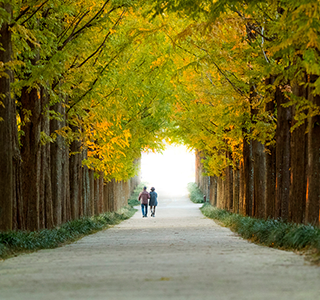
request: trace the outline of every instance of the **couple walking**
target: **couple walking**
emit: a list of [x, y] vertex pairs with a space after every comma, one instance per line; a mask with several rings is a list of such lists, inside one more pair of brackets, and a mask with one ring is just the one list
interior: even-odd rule
[[155, 209], [158, 203], [157, 200], [157, 194], [154, 187], [152, 187], [150, 193], [147, 192], [147, 188], [145, 187], [144, 187], [142, 192], [140, 192], [139, 197], [140, 198], [138, 198], [141, 203], [142, 217], [147, 217], [148, 209], [148, 199], [150, 199], [149, 204], [151, 213], [151, 217], [155, 217]]

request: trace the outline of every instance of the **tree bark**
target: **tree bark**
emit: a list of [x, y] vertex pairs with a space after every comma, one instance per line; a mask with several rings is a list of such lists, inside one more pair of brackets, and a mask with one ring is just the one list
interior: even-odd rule
[[[266, 209], [265, 207], [266, 214], [266, 218], [275, 218], [275, 214], [276, 182], [276, 149], [273, 145], [269, 145], [265, 147], [266, 167], [266, 190], [265, 201]], [[266, 111], [270, 113], [271, 117], [274, 113], [275, 109], [275, 101], [269, 101], [266, 105]], [[268, 80], [267, 84], [270, 82]], [[271, 78], [270, 81], [271, 84]]]
[[290, 133], [292, 113], [292, 107], [283, 107], [283, 104], [286, 104], [287, 100], [282, 92], [277, 86], [275, 95], [276, 99], [278, 112], [277, 115], [276, 143], [276, 185], [275, 218], [281, 218], [284, 220], [288, 220], [289, 214], [289, 203], [290, 181], [290, 139], [291, 135]]
[[[49, 229], [54, 227], [53, 208], [52, 198], [51, 175], [51, 165], [50, 148], [50, 144], [48, 141], [46, 144], [41, 146], [41, 170], [40, 181], [41, 179], [40, 188], [40, 228], [49, 228]], [[49, 116], [47, 112], [43, 112], [41, 118], [41, 126], [42, 130], [46, 135], [50, 135], [50, 123]], [[42, 102], [44, 106], [49, 105], [49, 98], [47, 94], [42, 87], [41, 92], [41, 96]]]
[[240, 180], [238, 164], [235, 161], [234, 163], [235, 167], [233, 170], [233, 212], [235, 213], [239, 213], [239, 192]]
[[104, 213], [104, 176], [103, 172], [100, 172], [99, 183], [99, 210], [98, 212], [99, 214]]
[[[89, 172], [87, 165], [82, 168], [82, 201], [81, 199], [82, 206], [83, 216], [89, 216], [88, 208], [89, 206], [90, 189]], [[86, 151], [84, 151], [83, 154], [83, 158], [86, 159], [87, 157], [86, 155]]]
[[[56, 226], [62, 224], [70, 219], [70, 202], [69, 179], [69, 150], [64, 138], [58, 134], [55, 142], [51, 144], [50, 152], [51, 158], [51, 167], [52, 193], [54, 216], [54, 221]], [[60, 103], [56, 103], [53, 107], [53, 110], [58, 113], [62, 116], [62, 120], [52, 119], [50, 125], [50, 129], [51, 133], [56, 133], [57, 130], [59, 130], [66, 125], [66, 114], [64, 106]]]
[[89, 170], [89, 194], [88, 211], [88, 215], [90, 216], [94, 216], [95, 214], [94, 193], [94, 181], [95, 183], [94, 176], [94, 170], [90, 169]]
[[99, 186], [99, 178], [95, 178], [94, 181], [94, 215], [99, 215], [99, 199], [100, 195]]
[[265, 218], [265, 206], [266, 197], [265, 199], [266, 191], [266, 166], [265, 149], [263, 144], [256, 140], [252, 142], [254, 169], [254, 216], [258, 218]]
[[[233, 211], [233, 171], [232, 166], [227, 166], [226, 171], [226, 198], [225, 209], [227, 209], [229, 211]], [[230, 161], [232, 161], [232, 156], [231, 152], [227, 151], [226, 154], [227, 159]]]
[[[81, 179], [82, 181], [81, 172], [82, 172], [81, 157], [82, 156], [80, 148], [81, 146], [81, 141], [75, 140], [71, 143], [70, 148], [71, 154], [69, 162], [69, 178], [70, 192], [71, 214], [71, 219], [75, 220], [81, 216], [81, 209], [80, 205], [81, 197]], [[76, 128], [72, 128], [73, 131], [77, 130]]]
[[[307, 125], [305, 121], [304, 123], [294, 130], [291, 135], [291, 183], [290, 190], [289, 213], [289, 220], [296, 223], [303, 223], [305, 218], [306, 204], [306, 182], [307, 174], [306, 176], [307, 168], [307, 137], [306, 133]], [[298, 96], [303, 96], [307, 98], [307, 92], [305, 88], [296, 84], [293, 88], [293, 93]], [[293, 107], [293, 114], [295, 114], [295, 107]], [[293, 126], [296, 122], [292, 117], [293, 121]]]
[[245, 209], [244, 202], [245, 204], [245, 185], [246, 187], [245, 181], [244, 164], [244, 160], [242, 159], [239, 163], [239, 212], [241, 215], [245, 215], [246, 214]]
[[[14, 157], [14, 141], [13, 124], [16, 125], [15, 106], [14, 101], [11, 97], [11, 83], [12, 75], [11, 71], [7, 69], [6, 72], [7, 76], [0, 77], [0, 86], [1, 102], [4, 104], [0, 106], [0, 182], [1, 189], [0, 190], [0, 231], [13, 230], [13, 207], [15, 202], [14, 195], [15, 188], [14, 165], [13, 161]], [[0, 49], [0, 61], [7, 63], [11, 61], [12, 49], [11, 32], [7, 22], [6, 21], [2, 23], [0, 31], [0, 42], [2, 49]], [[12, 8], [10, 4], [1, 4], [0, 7], [6, 11], [10, 16], [12, 13]]]
[[[21, 139], [22, 146], [21, 150], [22, 158], [22, 169], [23, 175], [22, 190], [23, 194], [26, 225], [26, 229], [32, 231], [40, 229], [40, 185], [41, 163], [40, 135], [41, 129], [41, 118], [42, 108], [40, 95], [40, 91], [34, 88], [28, 91], [28, 87], [23, 87], [21, 94], [21, 102], [23, 109], [22, 119], [29, 118], [29, 121], [24, 124], [21, 128], [24, 133]], [[31, 116], [27, 116], [25, 112], [31, 112]]]
[[217, 177], [215, 176], [211, 176], [210, 179], [210, 201], [211, 205], [215, 206], [216, 208], [217, 204]]
[[[307, 186], [306, 209], [306, 223], [314, 225], [319, 225], [319, 212], [320, 190], [320, 115], [317, 115], [309, 119], [308, 132], [308, 157], [307, 180]], [[320, 95], [313, 95], [313, 88], [310, 88], [309, 94], [309, 100], [314, 104], [320, 108]], [[310, 76], [311, 83], [314, 83], [318, 78], [318, 76]]]
[[249, 216], [253, 216], [253, 174], [252, 151], [252, 144], [251, 140], [249, 143], [244, 137], [243, 142], [243, 163], [244, 181], [243, 202], [245, 215]]
[[109, 194], [109, 182], [105, 182], [104, 186], [104, 190], [103, 194], [104, 198], [103, 197], [104, 205], [104, 212], [108, 212], [110, 211]]

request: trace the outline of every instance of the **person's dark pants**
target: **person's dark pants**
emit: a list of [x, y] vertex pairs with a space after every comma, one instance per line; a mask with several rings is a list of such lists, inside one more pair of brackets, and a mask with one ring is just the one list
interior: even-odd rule
[[142, 215], [145, 217], [147, 217], [148, 207], [148, 205], [146, 204], [141, 204]]

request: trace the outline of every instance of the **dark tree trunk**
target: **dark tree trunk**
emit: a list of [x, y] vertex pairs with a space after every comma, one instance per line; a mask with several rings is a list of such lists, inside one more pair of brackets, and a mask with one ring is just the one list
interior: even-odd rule
[[243, 167], [244, 177], [244, 181], [243, 202], [245, 215], [249, 216], [253, 216], [253, 173], [252, 152], [252, 144], [251, 140], [249, 143], [244, 137], [243, 144], [243, 159], [244, 163]]
[[104, 212], [108, 212], [112, 210], [110, 210], [109, 195], [109, 182], [105, 182], [104, 186], [104, 190], [103, 194], [104, 198], [103, 197], [104, 205]]
[[[61, 224], [67, 221], [70, 217], [70, 207], [69, 203], [70, 199], [69, 184], [69, 151], [64, 138], [58, 134], [55, 142], [51, 144], [50, 152], [51, 156], [51, 171], [52, 193], [52, 197], [54, 216], [54, 221], [56, 226]], [[57, 130], [59, 130], [66, 125], [65, 116], [65, 109], [62, 103], [56, 103], [53, 107], [54, 111], [58, 113], [62, 116], [63, 120], [52, 119], [50, 125], [50, 129], [51, 133], [56, 133]]]
[[265, 206], [266, 197], [265, 199], [266, 191], [266, 166], [265, 149], [263, 144], [256, 140], [255, 139], [252, 143], [254, 167], [254, 213], [255, 217], [260, 218], [265, 218]]
[[233, 170], [233, 212], [235, 213], [239, 213], [239, 192], [240, 180], [240, 176], [239, 172], [238, 163], [234, 162], [235, 166], [236, 166]]
[[[82, 204], [83, 216], [89, 216], [88, 208], [89, 206], [90, 188], [89, 174], [89, 170], [87, 166], [84, 166], [82, 169], [82, 197], [81, 202]], [[87, 158], [86, 153], [84, 150], [83, 157], [85, 159]]]
[[103, 172], [100, 172], [99, 183], [99, 210], [98, 212], [99, 214], [104, 213], [104, 176]]
[[108, 198], [109, 204], [109, 208], [110, 210], [108, 211], [115, 211], [115, 181], [113, 178], [108, 184], [109, 187], [108, 188], [109, 197]]
[[220, 177], [218, 177], [217, 182], [217, 207], [223, 209], [224, 207], [224, 196], [225, 198], [224, 191], [225, 190], [224, 183], [225, 181]]
[[[50, 148], [50, 144], [48, 141], [46, 144], [41, 146], [41, 159], [40, 192], [40, 227], [43, 228], [49, 228], [49, 229], [54, 227], [53, 210], [52, 196], [51, 179], [51, 165]], [[50, 135], [50, 123], [49, 116], [47, 112], [43, 112], [41, 119], [41, 126], [42, 130], [46, 135]], [[49, 105], [49, 98], [43, 88], [41, 94], [42, 103], [45, 105]]]
[[284, 220], [288, 220], [289, 214], [289, 203], [290, 181], [290, 133], [292, 113], [292, 107], [283, 107], [283, 104], [286, 104], [287, 100], [282, 92], [278, 86], [275, 94], [277, 105], [277, 118], [276, 141], [276, 197], [275, 208], [276, 218], [280, 217]]
[[[0, 77], [0, 85], [1, 101], [4, 105], [0, 105], [0, 188], [0, 231], [11, 230], [13, 229], [13, 207], [16, 202], [14, 198], [15, 194], [14, 192], [16, 187], [15, 185], [14, 152], [14, 134], [13, 129], [16, 124], [15, 106], [14, 101], [11, 97], [11, 83], [12, 75], [11, 71], [7, 70], [6, 71], [7, 76]], [[3, 22], [1, 25], [0, 34], [0, 42], [1, 46], [0, 53], [0, 61], [4, 63], [11, 61], [12, 49], [11, 32], [7, 22]], [[10, 4], [1, 4], [0, 7], [12, 15], [12, 9]]]
[[212, 176], [210, 179], [210, 201], [211, 205], [215, 206], [216, 208], [217, 204], [217, 178], [216, 176]]
[[[74, 220], [81, 216], [80, 212], [81, 210], [80, 202], [81, 196], [81, 174], [82, 170], [81, 159], [82, 154], [80, 153], [81, 141], [76, 140], [71, 143], [70, 148], [71, 153], [69, 165], [69, 169], [70, 175], [69, 174], [70, 185], [70, 191], [71, 213], [71, 218]], [[77, 128], [72, 128], [74, 132]]]
[[269, 147], [266, 147], [266, 218], [275, 218], [275, 213], [276, 183], [276, 151], [275, 147], [271, 146], [267, 146]]
[[[303, 223], [305, 218], [306, 202], [306, 185], [307, 153], [307, 147], [306, 122], [305, 122], [294, 130], [291, 135], [291, 178], [289, 210], [289, 220], [296, 223]], [[293, 89], [294, 94], [298, 96], [303, 96], [307, 98], [306, 89], [301, 86], [295, 85]], [[293, 117], [293, 126], [296, 122]], [[293, 115], [295, 112], [295, 107], [293, 107]]]
[[[227, 166], [226, 171], [226, 206], [225, 208], [230, 211], [233, 211], [233, 171], [232, 166]], [[227, 159], [230, 161], [232, 161], [232, 156], [231, 152], [227, 151], [226, 154]]]
[[239, 164], [239, 212], [241, 215], [245, 215], [246, 214], [244, 205], [245, 201], [245, 181], [244, 164], [244, 160], [241, 160]]
[[94, 197], [94, 171], [91, 169], [89, 169], [89, 184], [90, 188], [89, 195], [89, 201], [88, 212], [89, 216], [94, 216], [95, 212]]
[[22, 119], [29, 118], [29, 121], [24, 124], [21, 128], [24, 133], [21, 139], [22, 144], [22, 148], [21, 152], [22, 156], [22, 167], [23, 177], [22, 190], [23, 194], [26, 225], [26, 229], [32, 231], [40, 229], [40, 185], [41, 163], [40, 133], [41, 131], [41, 118], [42, 108], [40, 94], [38, 90], [34, 88], [28, 91], [28, 87], [23, 87], [21, 94], [21, 103], [23, 108], [23, 112], [28, 111], [32, 113], [30, 117], [22, 113]]
[[[307, 186], [306, 209], [306, 223], [314, 225], [319, 225], [319, 213], [320, 191], [320, 115], [317, 115], [309, 119], [308, 132], [308, 157], [307, 180]], [[320, 96], [318, 95], [314, 96], [312, 93], [313, 89], [312, 87], [308, 94], [309, 96], [309, 100], [316, 106], [320, 107]], [[318, 76], [311, 76], [310, 80], [313, 84], [318, 78]]]
[[[275, 214], [276, 182], [276, 149], [273, 145], [265, 146], [266, 152], [265, 156], [266, 158], [266, 193], [265, 198], [266, 198], [265, 202], [266, 206], [265, 210], [266, 212], [266, 218], [275, 218]], [[275, 110], [275, 101], [271, 101], [266, 104], [266, 110], [272, 117]], [[271, 84], [271, 79], [270, 82]]]
[[99, 215], [99, 198], [100, 194], [99, 187], [99, 180], [97, 177], [94, 181], [94, 215]]

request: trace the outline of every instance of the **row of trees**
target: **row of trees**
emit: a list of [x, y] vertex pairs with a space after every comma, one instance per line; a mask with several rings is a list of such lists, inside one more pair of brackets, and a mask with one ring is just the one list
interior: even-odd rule
[[184, 16], [191, 16], [195, 21], [175, 36], [175, 42], [187, 55], [188, 64], [180, 70], [178, 77], [176, 111], [172, 135], [198, 150], [198, 170], [211, 177], [197, 180], [206, 195], [211, 189], [210, 202], [219, 207], [250, 216], [262, 218], [279, 218], [299, 223], [319, 224], [320, 174], [320, 2], [314, 0], [290, 1], [192, 1], [192, 3], [178, 0], [158, 3], [155, 7], [159, 13], [174, 11]]
[[315, 224], [319, 224], [320, 175], [320, 38], [320, 2], [315, 0], [245, 1], [224, 0], [216, 1], [193, 1], [83, 0], [79, 1], [33, 0], [0, 0], [1, 7], [0, 52], [0, 230], [17, 229], [33, 230], [56, 226], [70, 219], [97, 213], [109, 206], [101, 193], [110, 183], [125, 182], [136, 176], [141, 151], [161, 149], [164, 138], [184, 144], [198, 151], [198, 163], [209, 178], [200, 185], [211, 191], [212, 204], [247, 215], [265, 218], [270, 217]]
[[43, 228], [51, 228], [71, 219], [115, 209], [124, 204], [123, 200], [137, 183], [140, 153], [144, 150], [156, 150], [162, 147], [162, 129], [168, 121], [172, 86], [167, 78], [173, 65], [167, 57], [172, 46], [165, 42], [165, 35], [157, 36], [161, 22], [154, 20], [153, 24], [143, 17], [146, 12], [136, 0], [86, 0], [76, 1], [36, 0], [0, 0], [0, 62], [0, 230], [22, 229], [27, 230], [37, 230]]

